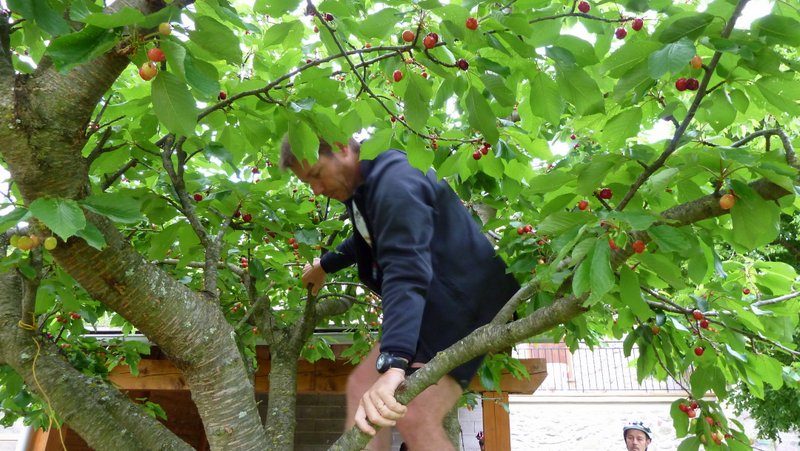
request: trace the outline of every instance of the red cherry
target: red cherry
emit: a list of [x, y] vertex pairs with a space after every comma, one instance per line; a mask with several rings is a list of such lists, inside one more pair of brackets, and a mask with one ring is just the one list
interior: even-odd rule
[[524, 231], [527, 233], [531, 233], [533, 230], [532, 225], [528, 224], [524, 226]]
[[609, 188], [604, 188], [602, 189], [601, 189], [598, 195], [601, 199], [603, 199], [607, 200], [612, 198], [613, 197], [613, 193], [611, 189]]
[[729, 193], [722, 196], [721, 197], [719, 201], [720, 208], [724, 210], [728, 210], [732, 208], [732, 207], [735, 203], [735, 197], [733, 194]]
[[327, 22], [330, 22], [334, 20], [334, 16], [331, 14], [330, 13], [326, 13], [324, 17]]
[[644, 252], [646, 248], [646, 244], [641, 240], [636, 240], [632, 245], [632, 249], [633, 249], [635, 253], [640, 254]]
[[749, 288], [745, 287], [744, 289], [743, 287], [743, 291], [742, 289], [744, 295], [748, 295], [752, 292], [751, 291]]
[[517, 229], [517, 233], [520, 235], [526, 234], [524, 226], [522, 226]]
[[586, 200], [581, 200], [580, 202], [579, 200], [578, 206], [579, 210], [583, 211], [587, 209], [589, 205], [589, 202]]
[[590, 9], [590, 5], [589, 3], [585, 1], [581, 1], [578, 5], [578, 10], [583, 13], [588, 13]]
[[489, 148], [484, 146], [485, 147], [481, 147], [480, 152], [481, 153], [484, 155], [486, 155], [488, 154], [490, 149]]
[[687, 88], [687, 79], [685, 78], [680, 78], [675, 82], [675, 86], [678, 91], [685, 91]]
[[469, 63], [464, 59], [459, 59], [456, 64], [460, 69], [465, 71], [468, 70], [469, 66]]
[[710, 426], [714, 426], [714, 419], [711, 417], [706, 415], [705, 420]]
[[251, 222], [252, 220], [252, 216], [250, 213], [246, 213], [242, 215], [242, 220], [245, 222]]
[[639, 18], [635, 18], [637, 19], [634, 19], [631, 26], [633, 30], [637, 32], [641, 30], [643, 26], [643, 19]]
[[704, 353], [704, 348], [699, 346], [694, 349], [694, 351], [695, 355], [700, 356], [702, 356]]
[[391, 116], [390, 117], [390, 121], [393, 123], [397, 121], [397, 118], [393, 115]]
[[147, 53], [148, 59], [154, 62], [160, 62], [164, 61], [166, 57], [162, 49], [158, 48], [153, 48], [147, 51]]
[[472, 155], [473, 159], [478, 160], [480, 160], [483, 155], [480, 151], [474, 151]]
[[696, 416], [697, 415], [695, 410], [690, 410], [686, 412], [688, 417], [691, 418], [695, 418]]
[[295, 238], [290, 238], [287, 240], [288, 244], [295, 244], [296, 242]]
[[471, 17], [466, 20], [466, 28], [470, 29], [471, 30], [476, 30], [478, 27], [478, 20], [475, 18]]
[[571, 140], [576, 140], [577, 138], [578, 137], [574, 134], [571, 134], [570, 137]]
[[428, 77], [428, 76], [427, 72], [424, 72], [424, 71], [420, 74], [423, 78], [427, 79]]
[[415, 37], [415, 33], [409, 30], [405, 30], [402, 34], [402, 37], [403, 41], [407, 42], [411, 42], [413, 41]]
[[199, 202], [203, 200], [203, 195], [199, 193], [195, 193], [193, 196], [193, 199], [197, 202]]
[[423, 44], [426, 49], [431, 49], [437, 45], [438, 41], [438, 34], [434, 33], [430, 33], [423, 39]]
[[686, 412], [689, 410], [689, 406], [686, 404], [681, 403], [680, 405], [679, 403], [679, 410], [683, 411], [681, 412]]
[[686, 88], [692, 91], [696, 91], [699, 87], [699, 81], [694, 78], [690, 78], [686, 80]]
[[297, 243], [293, 243], [292, 246], [293, 249], [297, 249], [299, 248], [299, 244]]
[[698, 408], [699, 406], [699, 404], [695, 401], [693, 400], [690, 405], [690, 409], [693, 410]]
[[221, 101], [225, 100], [227, 97], [227, 93], [224, 91], [220, 91], [217, 98]]
[[143, 80], [148, 81], [155, 77], [158, 73], [158, 68], [156, 64], [151, 61], [148, 61], [141, 66], [139, 70], [139, 75]]
[[694, 319], [700, 321], [700, 320], [704, 319], [704, 314], [700, 311], [695, 309], [692, 313]]
[[398, 70], [395, 70], [393, 74], [393, 78], [395, 82], [398, 82], [402, 80], [403, 76], [403, 75], [402, 71]]
[[618, 246], [613, 239], [610, 239], [608, 240], [610, 248], [613, 250], [618, 250], [619, 248]]
[[708, 329], [709, 327], [709, 321], [706, 319], [704, 319], [700, 321], [699, 326], [704, 329]]
[[624, 39], [627, 35], [627, 31], [623, 28], [619, 28], [615, 31], [615, 35], [617, 39]]

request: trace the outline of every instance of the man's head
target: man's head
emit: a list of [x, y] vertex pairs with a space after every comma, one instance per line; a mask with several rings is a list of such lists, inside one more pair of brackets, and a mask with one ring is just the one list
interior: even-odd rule
[[626, 445], [628, 451], [646, 451], [652, 439], [652, 433], [650, 429], [645, 426], [643, 422], [632, 422], [623, 427], [623, 432]]
[[360, 144], [351, 137], [347, 145], [336, 142], [337, 152], [329, 144], [320, 138], [319, 159], [313, 165], [304, 159], [301, 163], [293, 153], [287, 135], [282, 140], [279, 166], [282, 170], [291, 169], [300, 180], [310, 186], [316, 195], [323, 195], [341, 201], [348, 199], [362, 181], [359, 162]]

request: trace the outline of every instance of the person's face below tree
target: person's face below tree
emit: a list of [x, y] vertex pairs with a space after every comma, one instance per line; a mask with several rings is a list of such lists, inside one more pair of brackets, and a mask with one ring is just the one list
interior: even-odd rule
[[625, 438], [627, 449], [629, 451], [645, 451], [649, 445], [650, 441], [645, 433], [641, 431], [635, 430], [628, 430]]
[[309, 185], [316, 195], [321, 195], [341, 201], [350, 198], [360, 182], [360, 178], [358, 154], [350, 150], [349, 146], [339, 146], [340, 151], [327, 155], [321, 155], [317, 162], [312, 165], [305, 160], [301, 163], [297, 163], [291, 166], [291, 169], [300, 180]]

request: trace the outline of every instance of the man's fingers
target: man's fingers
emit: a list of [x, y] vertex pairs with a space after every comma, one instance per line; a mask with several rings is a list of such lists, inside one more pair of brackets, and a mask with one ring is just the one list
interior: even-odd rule
[[357, 427], [363, 432], [373, 436], [376, 434], [376, 430], [372, 427], [366, 419], [366, 415], [363, 406], [359, 406], [356, 413], [354, 420]]

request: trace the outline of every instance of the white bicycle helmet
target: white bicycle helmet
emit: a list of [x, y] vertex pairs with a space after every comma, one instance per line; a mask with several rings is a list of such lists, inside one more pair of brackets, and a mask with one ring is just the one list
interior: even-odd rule
[[646, 435], [648, 439], [652, 440], [652, 433], [651, 429], [646, 426], [643, 422], [639, 421], [635, 422], [631, 422], [624, 426], [623, 431], [623, 436], [626, 436], [628, 430], [637, 430], [642, 431]]

